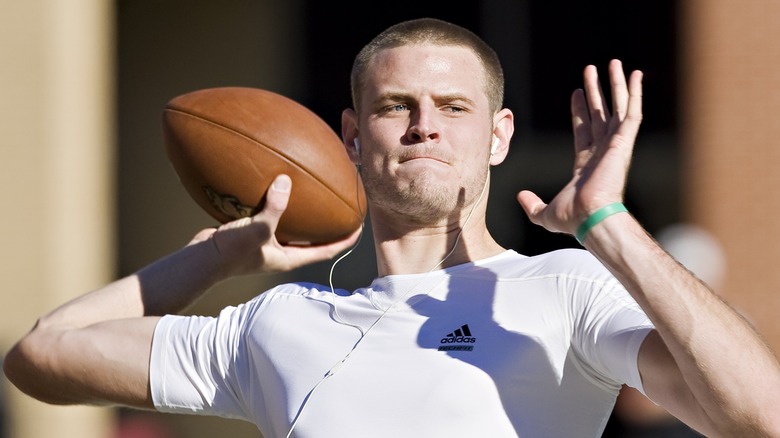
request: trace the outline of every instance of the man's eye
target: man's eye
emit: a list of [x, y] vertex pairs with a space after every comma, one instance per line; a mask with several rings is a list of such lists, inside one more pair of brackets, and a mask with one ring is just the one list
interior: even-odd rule
[[387, 111], [390, 112], [401, 112], [406, 111], [407, 107], [405, 104], [395, 104], [388, 107], [387, 106]]
[[447, 105], [446, 110], [453, 113], [460, 113], [465, 111], [464, 108], [457, 106], [448, 106]]

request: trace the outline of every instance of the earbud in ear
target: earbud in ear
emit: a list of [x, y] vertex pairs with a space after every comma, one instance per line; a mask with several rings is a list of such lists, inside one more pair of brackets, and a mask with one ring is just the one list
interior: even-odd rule
[[360, 144], [358, 138], [355, 138], [354, 141], [355, 149], [357, 154], [359, 155], [360, 153]]
[[493, 139], [492, 141], [490, 154], [491, 156], [495, 154], [499, 145], [499, 139], [497, 136], [493, 135]]

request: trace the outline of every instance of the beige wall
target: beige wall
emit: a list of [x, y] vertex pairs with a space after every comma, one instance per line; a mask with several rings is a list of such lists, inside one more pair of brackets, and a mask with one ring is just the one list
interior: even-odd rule
[[[110, 3], [101, 0], [57, 1], [24, 1], [3, 0], [0, 5], [0, 121], [0, 184], [7, 200], [0, 219], [1, 238], [0, 251], [0, 341], [4, 351], [34, 323], [36, 317], [64, 300], [104, 283], [111, 278], [114, 264], [113, 223], [113, 79], [113, 34]], [[108, 411], [85, 407], [55, 408], [34, 401], [7, 387], [11, 437], [76, 437], [105, 436], [110, 427]]]

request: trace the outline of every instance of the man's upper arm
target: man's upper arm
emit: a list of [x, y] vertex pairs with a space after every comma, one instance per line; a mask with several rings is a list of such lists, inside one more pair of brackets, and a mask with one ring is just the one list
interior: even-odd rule
[[640, 348], [638, 358], [638, 366], [645, 394], [653, 401], [690, 426], [700, 432], [708, 431], [706, 416], [687, 385], [675, 361], [657, 330], [653, 330], [647, 335]]
[[148, 409], [153, 407], [149, 389], [149, 363], [151, 344], [155, 326], [159, 318], [148, 317], [112, 320], [98, 323], [82, 328], [47, 327], [41, 323], [17, 343], [5, 359], [4, 368], [7, 376], [20, 390], [37, 399], [52, 404], [118, 404]]

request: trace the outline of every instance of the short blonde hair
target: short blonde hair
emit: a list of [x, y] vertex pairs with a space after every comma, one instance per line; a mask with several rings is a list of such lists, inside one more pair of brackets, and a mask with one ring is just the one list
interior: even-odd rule
[[378, 35], [359, 52], [354, 61], [351, 73], [351, 89], [353, 106], [357, 112], [365, 81], [365, 73], [376, 54], [382, 50], [410, 45], [427, 44], [464, 47], [470, 50], [476, 55], [483, 67], [485, 81], [484, 88], [489, 104], [491, 112], [495, 113], [502, 108], [504, 96], [504, 75], [498, 56], [492, 48], [474, 33], [460, 26], [442, 20], [430, 18], [422, 18], [402, 22], [390, 27]]

